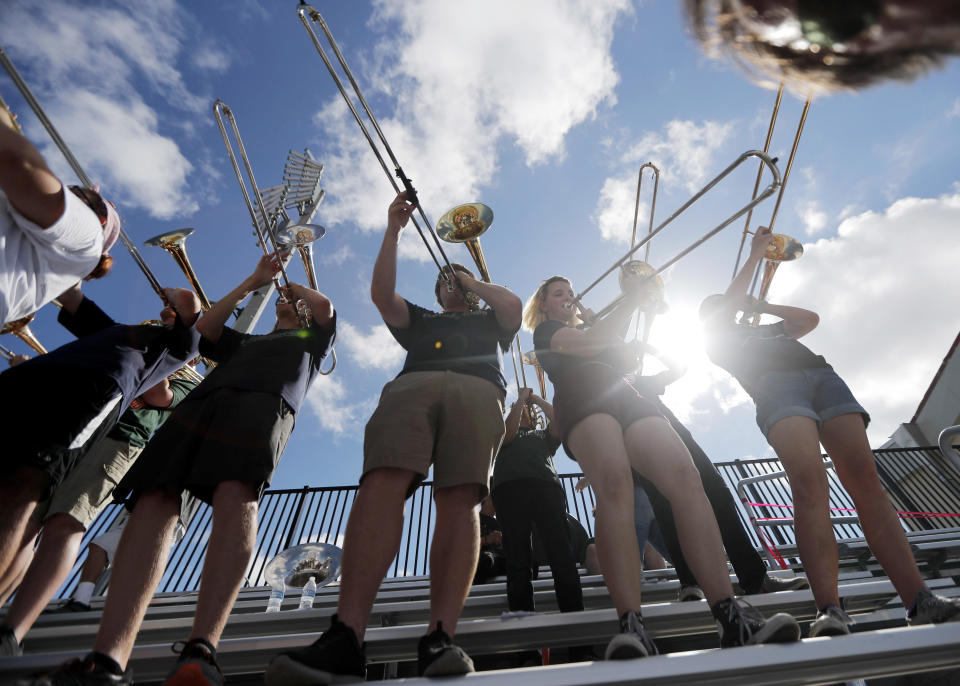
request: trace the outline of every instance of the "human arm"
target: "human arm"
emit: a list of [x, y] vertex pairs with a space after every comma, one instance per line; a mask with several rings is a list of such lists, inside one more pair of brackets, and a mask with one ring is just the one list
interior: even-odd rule
[[672, 356], [665, 353], [652, 345], [642, 342], [637, 342], [636, 345], [641, 352], [651, 355], [656, 358], [666, 367], [665, 371], [661, 372], [655, 376], [660, 383], [665, 387], [682, 377], [686, 373], [687, 369], [686, 365]]
[[0, 108], [0, 187], [7, 196], [12, 206], [27, 219], [42, 228], [50, 228], [64, 212], [65, 205], [63, 185], [50, 169], [36, 147], [16, 130], [12, 117], [4, 108]]
[[144, 404], [157, 408], [165, 408], [170, 406], [174, 398], [174, 394], [170, 386], [168, 379], [164, 378], [162, 381], [141, 394], [141, 399]]
[[782, 321], [784, 333], [795, 339], [802, 337], [814, 329], [819, 324], [819, 315], [813, 311], [797, 307], [761, 302], [752, 303], [757, 311], [779, 317]]
[[281, 287], [281, 292], [292, 302], [303, 300], [312, 313], [314, 323], [320, 326], [325, 326], [332, 320], [334, 308], [332, 303], [326, 296], [319, 292], [303, 285], [291, 282], [289, 288]]
[[592, 357], [615, 345], [621, 346], [625, 345], [620, 337], [624, 322], [628, 321], [636, 308], [636, 304], [633, 299], [627, 298], [620, 302], [608, 315], [585, 330], [576, 329], [568, 326], [560, 329], [554, 333], [550, 340], [550, 350], [563, 354]]
[[465, 290], [473, 292], [492, 308], [500, 327], [508, 331], [515, 331], [519, 328], [521, 321], [523, 304], [519, 297], [506, 288], [502, 286], [485, 282], [471, 277], [459, 270], [456, 274]]
[[79, 339], [113, 325], [117, 323], [93, 301], [85, 297], [81, 289], [81, 282], [79, 282], [59, 295], [58, 299], [62, 305], [57, 317], [58, 322]]
[[279, 258], [272, 254], [261, 257], [253, 273], [242, 281], [239, 285], [222, 298], [217, 301], [197, 321], [197, 330], [205, 340], [215, 344], [219, 341], [225, 325], [237, 306], [251, 293], [259, 288], [268, 284], [279, 270]]
[[510, 411], [505, 419], [505, 433], [501, 444], [501, 448], [512, 442], [518, 431], [523, 409], [532, 393], [531, 388], [521, 388], [518, 393], [518, 398], [513, 404]]
[[406, 329], [410, 323], [409, 312], [406, 302], [396, 291], [396, 274], [398, 245], [403, 229], [416, 205], [406, 202], [406, 191], [399, 193], [388, 208], [388, 222], [380, 250], [377, 256], [371, 281], [371, 299], [387, 325], [399, 329]]
[[31, 359], [29, 355], [23, 354], [14, 354], [8, 358], [8, 363], [10, 367], [14, 367], [27, 361]]

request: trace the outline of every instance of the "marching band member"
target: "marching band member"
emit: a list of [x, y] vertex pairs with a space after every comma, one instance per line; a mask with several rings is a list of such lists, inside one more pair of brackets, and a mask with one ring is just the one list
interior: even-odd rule
[[[169, 417], [169, 412], [196, 386], [196, 382], [176, 375], [162, 381], [139, 396], [106, 434], [94, 441], [50, 499], [37, 509], [46, 511], [42, 515], [42, 534], [33, 558], [15, 598], [0, 627], [0, 655], [19, 654], [21, 641], [57, 590], [67, 578], [77, 557], [84, 532], [109, 503], [114, 488], [136, 459], [153, 433]], [[113, 320], [82, 294], [79, 283], [59, 296], [62, 306], [57, 319], [76, 336], [81, 337], [114, 325]], [[176, 312], [166, 307], [161, 314], [161, 323], [173, 327]]]
[[[60, 485], [80, 456], [80, 451], [97, 432], [108, 431], [136, 398], [157, 384], [196, 355], [199, 335], [194, 326], [200, 310], [199, 300], [191, 290], [167, 288], [163, 293], [175, 313], [173, 326], [135, 325], [111, 325], [21, 364], [0, 374], [0, 397], [11, 399], [0, 418], [0, 425], [8, 442], [0, 483], [0, 579], [5, 574], [20, 548], [32, 541], [38, 530], [38, 524], [33, 517], [39, 502], [45, 499]], [[52, 397], [56, 399], [54, 419], [38, 416], [38, 409], [49, 406]]]
[[[732, 374], [756, 403], [758, 425], [780, 458], [792, 488], [798, 549], [820, 613], [810, 628], [810, 636], [847, 634], [850, 620], [840, 607], [838, 592], [838, 552], [829, 513], [828, 484], [820, 450], [821, 443], [832, 460], [841, 482], [853, 499], [868, 544], [907, 607], [909, 624], [920, 624], [960, 620], [960, 599], [935, 596], [927, 589], [918, 570], [901, 524], [882, 486], [865, 430], [870, 416], [823, 357], [814, 353], [797, 340], [819, 324], [819, 315], [806, 309], [763, 302], [746, 295], [753, 274], [772, 238], [769, 228], [760, 227], [752, 242], [750, 256], [725, 293], [705, 298], [699, 311], [708, 335], [707, 352], [712, 361]], [[782, 319], [774, 324], [756, 327], [734, 320], [738, 311], [766, 313]]]
[[35, 146], [16, 130], [12, 116], [4, 107], [0, 107], [0, 272], [0, 325], [29, 316], [80, 279], [102, 277], [109, 271], [112, 261], [108, 251], [119, 235], [120, 220], [115, 210], [96, 191], [76, 186], [66, 187], [52, 172]]
[[641, 397], [622, 377], [636, 366], [636, 349], [617, 338], [636, 306], [630, 296], [607, 317], [584, 331], [574, 328], [578, 321], [572, 284], [565, 277], [557, 276], [545, 280], [526, 304], [523, 325], [533, 331], [536, 354], [555, 387], [554, 415], [568, 455], [577, 459], [597, 494], [597, 545], [602, 571], [620, 619], [620, 633], [607, 644], [606, 659], [626, 659], [656, 654], [656, 648], [645, 630], [641, 614], [641, 555], [635, 534], [632, 468], [649, 479], [672, 504], [685, 556], [700, 580], [718, 626], [722, 647], [797, 640], [801, 629], [793, 617], [780, 613], [766, 620], [753, 609], [733, 598], [718, 528], [693, 461], [680, 439], [654, 405]]
[[[332, 303], [322, 293], [291, 283], [276, 306], [277, 324], [269, 335], [242, 334], [224, 325], [238, 304], [255, 290], [269, 283], [280, 267], [276, 256], [263, 256], [252, 275], [216, 303], [197, 321], [201, 353], [219, 364], [178, 407], [116, 489], [119, 499], [128, 494], [127, 507], [133, 511], [118, 545], [110, 589], [94, 649], [84, 660], [66, 664], [40, 685], [126, 683], [131, 677], [126, 665], [147, 606], [163, 574], [182, 503], [183, 489], [213, 506], [213, 520], [192, 633], [179, 650], [180, 658], [168, 678], [171, 683], [223, 684], [223, 678], [216, 661], [216, 648], [253, 550], [257, 528], [257, 504], [279, 462], [299, 409], [334, 336], [336, 319]], [[305, 304], [307, 326], [303, 329], [297, 303]]]
[[370, 294], [392, 334], [408, 353], [401, 375], [384, 387], [376, 410], [365, 428], [363, 473], [346, 530], [338, 611], [326, 632], [309, 647], [275, 656], [265, 673], [268, 686], [308, 683], [324, 684], [365, 675], [365, 658], [361, 644], [375, 596], [401, 541], [404, 501], [425, 477], [433, 463], [436, 522], [431, 549], [431, 606], [428, 632], [418, 645], [418, 670], [427, 677], [473, 672], [472, 660], [451, 640], [477, 564], [479, 537], [477, 505], [487, 493], [490, 467], [504, 434], [503, 407], [505, 388], [497, 347], [506, 350], [520, 323], [522, 303], [509, 289], [477, 280], [465, 267], [454, 265], [459, 282], [491, 307], [475, 311], [459, 288], [447, 288], [438, 276], [435, 293], [443, 311], [435, 313], [408, 302], [396, 292], [397, 247], [403, 229], [415, 207], [402, 191], [389, 206], [388, 224], [374, 270]]

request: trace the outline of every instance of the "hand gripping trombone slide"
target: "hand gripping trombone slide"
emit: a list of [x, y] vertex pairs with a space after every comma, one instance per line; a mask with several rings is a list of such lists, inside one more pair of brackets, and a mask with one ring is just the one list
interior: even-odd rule
[[[774, 193], [781, 186], [781, 176], [774, 159], [765, 153], [757, 150], [750, 150], [743, 153], [732, 163], [688, 200], [683, 205], [651, 231], [599, 277], [576, 296], [575, 302], [578, 306], [585, 295], [611, 273], [626, 262], [639, 248], [643, 246], [741, 164], [751, 157], [757, 157], [769, 168], [773, 178], [769, 185], [758, 195], [740, 209], [651, 273], [631, 285], [631, 290], [639, 288], [698, 247], [734, 221]], [[611, 312], [627, 295], [621, 294], [596, 314], [598, 320]]]
[[[328, 26], [318, 11], [302, 0], [297, 8], [298, 16], [359, 127], [362, 133], [395, 191], [399, 193], [401, 189], [394, 177], [400, 180], [408, 202], [414, 203], [427, 230], [433, 239], [434, 246], [444, 262], [446, 269], [442, 266], [416, 218], [411, 215], [411, 219], [427, 250], [440, 272], [440, 276], [450, 291], [456, 286], [467, 300], [467, 293], [455, 272], [437, 237], [431, 229], [432, 225], [420, 204], [411, 180], [404, 172], [360, 89], [358, 84]], [[392, 173], [372, 136], [356, 108], [342, 81], [313, 28], [312, 24], [318, 25], [325, 36], [384, 150], [392, 163], [393, 169]]]

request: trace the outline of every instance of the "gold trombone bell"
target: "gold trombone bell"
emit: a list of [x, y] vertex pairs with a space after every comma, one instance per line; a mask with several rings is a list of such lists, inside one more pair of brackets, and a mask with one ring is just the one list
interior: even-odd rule
[[493, 212], [490, 207], [481, 203], [467, 203], [455, 207], [444, 214], [439, 221], [436, 228], [437, 235], [441, 240], [452, 243], [463, 243], [476, 264], [482, 280], [490, 284], [491, 281], [479, 240], [479, 236], [485, 232], [491, 226], [493, 219]]
[[166, 232], [145, 241], [145, 245], [150, 246], [161, 247], [171, 255], [184, 273], [198, 297], [204, 311], [209, 310], [211, 305], [202, 288], [195, 271], [190, 263], [185, 246], [186, 237], [194, 233], [194, 229], [189, 227]]
[[11, 334], [16, 336], [25, 342], [35, 351], [40, 354], [45, 354], [48, 352], [33, 334], [28, 325], [33, 319], [34, 315], [29, 315], [20, 319], [8, 322], [0, 330], [0, 334]]

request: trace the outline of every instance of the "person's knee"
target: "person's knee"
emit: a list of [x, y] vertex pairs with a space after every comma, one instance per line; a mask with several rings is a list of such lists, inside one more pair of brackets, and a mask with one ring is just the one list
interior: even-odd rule
[[42, 498], [50, 484], [50, 478], [48, 474], [39, 468], [27, 466], [21, 466], [0, 482], [0, 496], [5, 507], [15, 507], [24, 503], [37, 502]]
[[791, 474], [790, 482], [794, 505], [798, 507], [811, 506], [819, 506], [827, 502], [829, 498], [829, 489], [825, 473], [821, 467], [817, 470], [806, 470], [796, 474]]
[[453, 511], [465, 511], [469, 510], [476, 515], [476, 505], [481, 501], [481, 488], [476, 484], [464, 484], [435, 490], [434, 498], [439, 514], [440, 510]]
[[378, 496], [400, 493], [405, 495], [417, 474], [408, 470], [389, 467], [380, 467], [372, 470], [363, 475], [360, 484], [360, 490], [366, 494], [370, 494]]
[[73, 516], [62, 512], [60, 512], [52, 515], [43, 522], [43, 538], [52, 538], [63, 539], [78, 535], [82, 535], [85, 530], [84, 525]]

